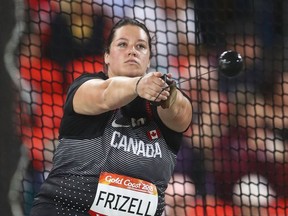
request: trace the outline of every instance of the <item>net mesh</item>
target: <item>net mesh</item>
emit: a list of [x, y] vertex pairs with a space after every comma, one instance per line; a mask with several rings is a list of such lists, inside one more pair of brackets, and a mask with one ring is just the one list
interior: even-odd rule
[[[286, 72], [287, 38], [287, 2], [279, 0], [179, 0], [149, 0], [143, 1], [133, 0], [73, 0], [26, 0], [24, 5], [25, 17], [25, 25], [16, 55], [20, 76], [20, 88], [21, 96], [18, 107], [15, 111], [19, 133], [29, 159], [19, 179], [19, 198], [11, 200], [19, 203], [25, 216], [29, 214], [33, 198], [39, 187], [51, 169], [53, 153], [57, 145], [58, 131], [63, 111], [62, 111], [67, 89], [73, 80], [84, 72], [92, 73], [103, 70], [102, 52], [112, 23], [123, 17], [133, 17], [145, 23], [154, 37], [153, 49], [154, 53], [151, 63], [151, 69], [171, 73], [181, 89], [191, 97], [193, 106], [193, 122], [187, 132], [178, 155], [178, 162], [166, 192], [166, 206], [164, 215], [288, 215], [286, 202], [288, 193], [287, 150], [288, 77]], [[242, 72], [236, 77], [228, 78], [217, 71], [219, 55], [226, 50], [234, 50], [241, 54], [244, 64]]]

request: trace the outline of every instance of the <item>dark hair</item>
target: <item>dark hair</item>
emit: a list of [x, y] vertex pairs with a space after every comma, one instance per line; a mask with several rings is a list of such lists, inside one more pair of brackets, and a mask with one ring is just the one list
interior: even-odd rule
[[148, 42], [150, 53], [150, 58], [152, 58], [152, 38], [148, 29], [145, 25], [137, 20], [130, 18], [122, 18], [124, 19], [120, 19], [111, 29], [106, 45], [107, 43], [105, 51], [106, 53], [110, 53], [110, 46], [114, 38], [116, 30], [124, 26], [129, 25], [137, 26], [143, 29], [145, 32], [148, 38]]

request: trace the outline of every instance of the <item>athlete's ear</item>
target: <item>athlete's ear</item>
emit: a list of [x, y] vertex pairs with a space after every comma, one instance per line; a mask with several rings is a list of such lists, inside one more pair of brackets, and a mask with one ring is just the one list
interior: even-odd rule
[[108, 65], [110, 61], [109, 57], [110, 55], [106, 52], [105, 51], [104, 58], [104, 62], [107, 66]]

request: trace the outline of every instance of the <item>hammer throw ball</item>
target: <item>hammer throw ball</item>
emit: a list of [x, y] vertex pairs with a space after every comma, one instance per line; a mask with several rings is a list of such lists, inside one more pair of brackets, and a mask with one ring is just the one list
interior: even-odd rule
[[227, 77], [233, 77], [238, 75], [241, 71], [243, 67], [243, 60], [241, 56], [238, 52], [230, 50], [226, 51], [225, 51], [220, 55], [219, 60], [218, 71], [222, 74]]

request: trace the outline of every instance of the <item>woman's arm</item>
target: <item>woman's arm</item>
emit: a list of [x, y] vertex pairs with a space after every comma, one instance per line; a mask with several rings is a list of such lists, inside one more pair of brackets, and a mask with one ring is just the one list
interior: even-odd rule
[[73, 99], [73, 107], [75, 112], [80, 114], [91, 115], [97, 115], [120, 107], [128, 103], [134, 99], [137, 95], [134, 89], [137, 81], [139, 77], [132, 78], [124, 77], [116, 77], [105, 80], [99, 79], [92, 79], [87, 81], [80, 86], [76, 92]]
[[[126, 76], [113, 77], [106, 80], [98, 79], [92, 79], [87, 81], [80, 86], [77, 90], [74, 96], [73, 101], [73, 107], [75, 112], [80, 114], [91, 115], [96, 115], [112, 110], [119, 108], [126, 105], [136, 98], [138, 95], [143, 98], [153, 101], [162, 90], [162, 86], [164, 85], [164, 81], [160, 77], [163, 75], [159, 72], [155, 72], [153, 73], [149, 73], [142, 77], [124, 77]], [[167, 91], [163, 91], [157, 100], [158, 101], [167, 99], [169, 92]], [[141, 82], [141, 90], [139, 88]], [[141, 78], [140, 82], [137, 81]]]
[[191, 124], [192, 118], [192, 105], [190, 101], [187, 97], [182, 94], [182, 92], [177, 89], [176, 88], [177, 93], [176, 95], [175, 102], [168, 108], [164, 109], [160, 106], [157, 107], [158, 114], [164, 124], [169, 128], [177, 132], [182, 132], [186, 130], [189, 126]]

